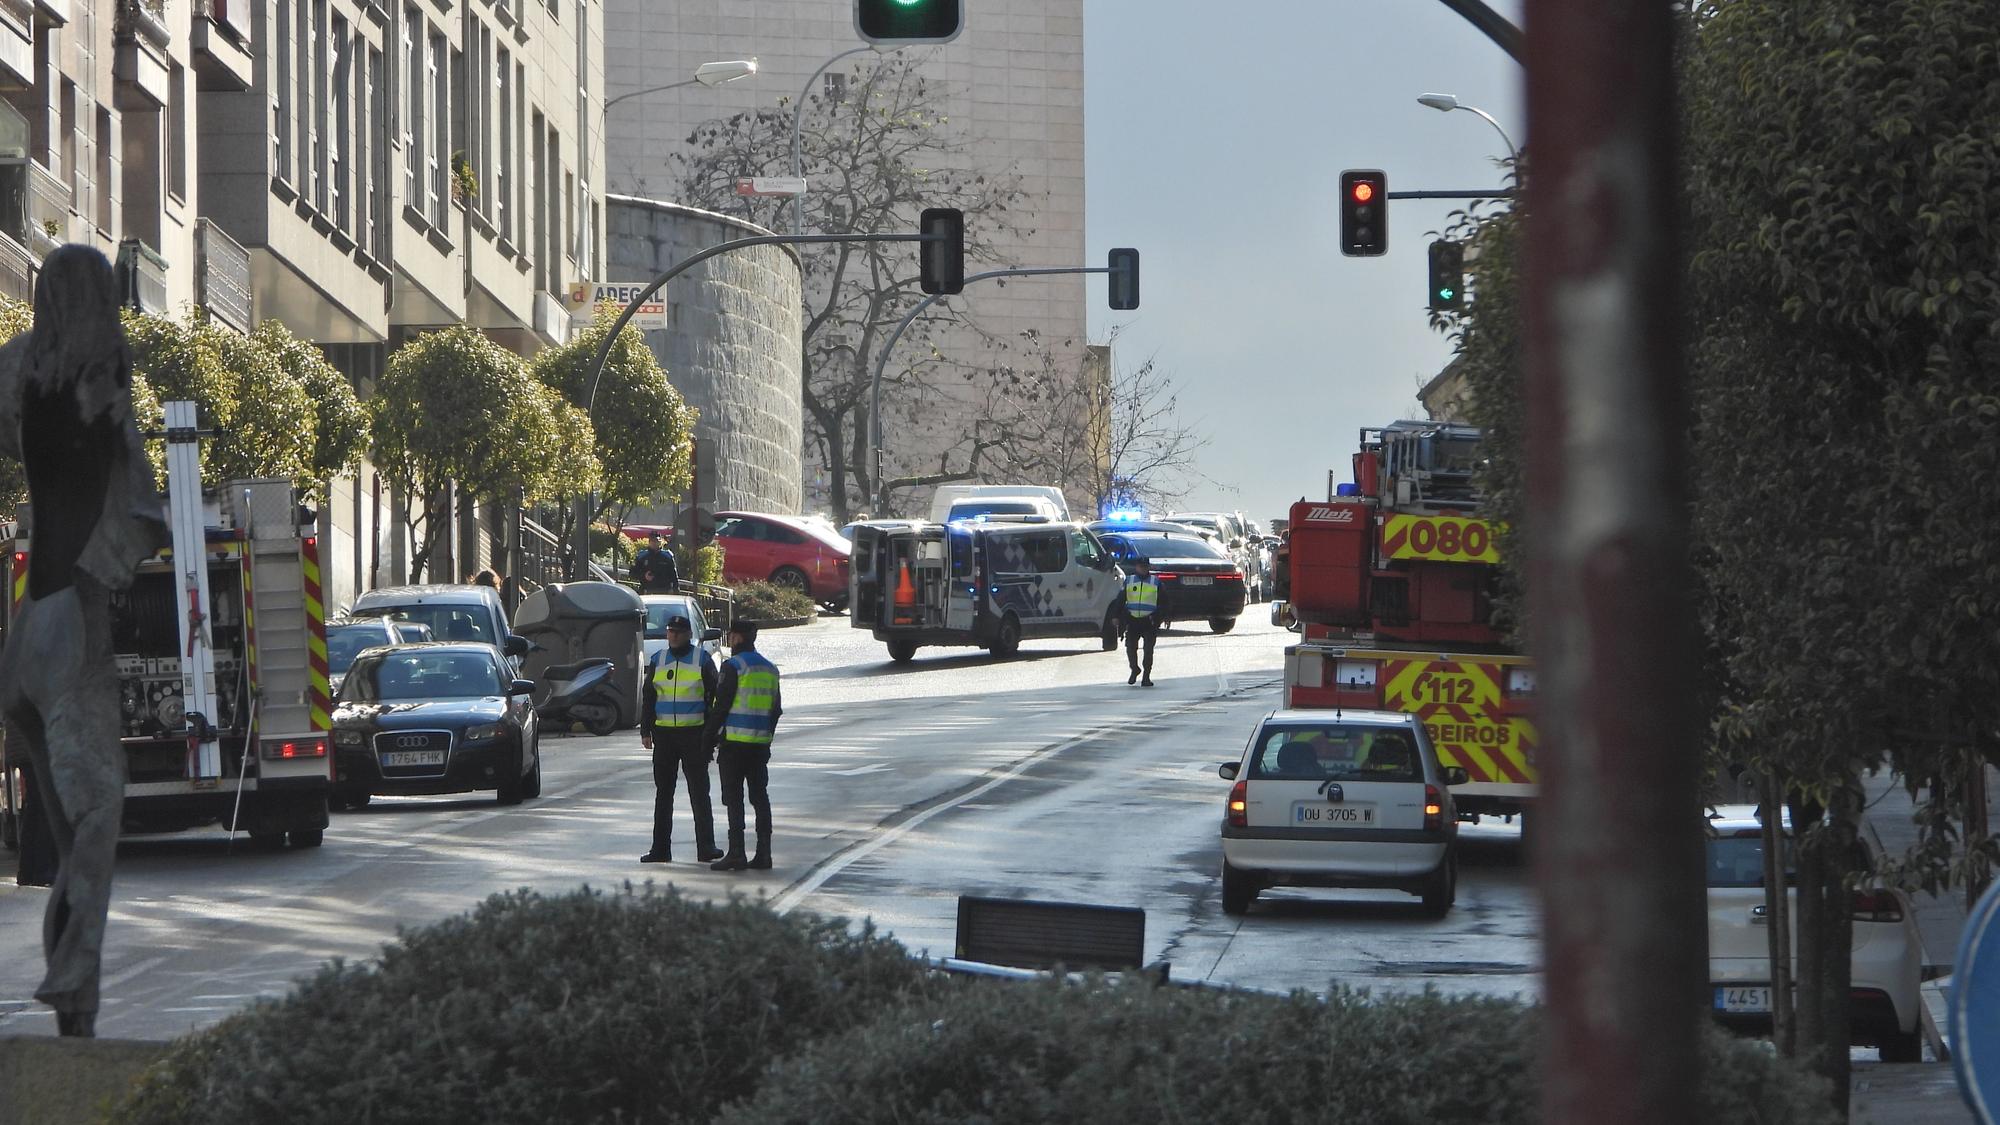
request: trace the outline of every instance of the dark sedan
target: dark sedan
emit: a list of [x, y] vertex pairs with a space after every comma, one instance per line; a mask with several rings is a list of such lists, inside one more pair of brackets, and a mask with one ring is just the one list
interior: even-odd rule
[[1232, 629], [1245, 604], [1246, 595], [1243, 571], [1217, 547], [1195, 535], [1148, 531], [1099, 531], [1098, 536], [1112, 556], [1123, 567], [1136, 557], [1146, 557], [1160, 586], [1159, 614], [1163, 628], [1178, 620], [1206, 620], [1212, 632], [1220, 634]]
[[336, 807], [362, 807], [375, 795], [421, 795], [496, 789], [499, 803], [509, 805], [540, 795], [541, 779], [537, 721], [529, 699], [532, 681], [512, 679], [501, 651], [486, 643], [430, 643], [364, 651], [349, 668], [333, 719]]

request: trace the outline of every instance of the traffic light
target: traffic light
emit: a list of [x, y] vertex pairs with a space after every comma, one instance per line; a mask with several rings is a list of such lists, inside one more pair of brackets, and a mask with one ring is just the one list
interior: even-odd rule
[[1386, 205], [1387, 201], [1386, 174], [1379, 170], [1345, 170], [1340, 175], [1340, 250], [1346, 256], [1380, 256], [1387, 252]]
[[1133, 248], [1114, 248], [1109, 253], [1109, 302], [1111, 310], [1122, 311], [1136, 310], [1139, 306], [1139, 251]]
[[962, 291], [965, 281], [965, 228], [963, 211], [953, 208], [931, 208], [923, 211], [920, 218], [920, 232], [927, 239], [919, 244], [920, 266], [920, 287], [925, 294], [956, 294]]
[[1463, 268], [1464, 252], [1462, 243], [1448, 240], [1436, 240], [1429, 245], [1429, 307], [1433, 312], [1455, 311], [1463, 307], [1464, 283]]
[[900, 45], [945, 43], [956, 39], [963, 29], [963, 0], [855, 0], [855, 27], [861, 38], [871, 43]]

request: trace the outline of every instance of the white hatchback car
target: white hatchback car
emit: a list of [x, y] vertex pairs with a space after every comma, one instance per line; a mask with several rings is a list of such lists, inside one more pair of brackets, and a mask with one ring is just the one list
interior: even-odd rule
[[1457, 825], [1449, 785], [1465, 783], [1464, 770], [1441, 767], [1424, 727], [1414, 716], [1397, 712], [1287, 708], [1267, 715], [1253, 731], [1240, 761], [1221, 764], [1219, 776], [1233, 781], [1222, 824], [1222, 896], [1225, 913], [1245, 914], [1263, 888], [1275, 886], [1398, 888], [1421, 897], [1426, 913], [1442, 917], [1455, 899]]
[[[1751, 1032], [1770, 1028], [1771, 988], [1761, 825], [1753, 806], [1720, 806], [1709, 820], [1706, 869], [1711, 1007], [1719, 1022]], [[1920, 1003], [1921, 947], [1907, 897], [1897, 889], [1875, 888], [1853, 891], [1850, 1003], [1853, 1044], [1878, 1046], [1883, 1062], [1921, 1062]], [[1796, 912], [1796, 890], [1787, 893], [1792, 910]], [[1797, 926], [1791, 931], [1796, 955]]]

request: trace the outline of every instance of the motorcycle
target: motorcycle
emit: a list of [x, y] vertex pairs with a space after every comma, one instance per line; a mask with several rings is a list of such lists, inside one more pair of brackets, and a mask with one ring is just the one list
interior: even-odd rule
[[619, 707], [611, 677], [615, 666], [609, 658], [593, 658], [569, 664], [550, 666], [544, 669], [531, 698], [537, 715], [543, 723], [566, 726], [580, 723], [592, 735], [608, 735], [617, 728]]

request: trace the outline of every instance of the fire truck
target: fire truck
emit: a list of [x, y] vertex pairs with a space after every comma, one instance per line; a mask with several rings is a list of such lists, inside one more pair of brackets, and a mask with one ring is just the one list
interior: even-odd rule
[[1386, 427], [1362, 429], [1351, 483], [1330, 483], [1326, 501], [1302, 501], [1291, 507], [1283, 573], [1285, 603], [1273, 616], [1299, 629], [1302, 640], [1286, 650], [1285, 698], [1287, 707], [1376, 708], [1415, 713], [1423, 719], [1444, 765], [1464, 767], [1471, 781], [1453, 790], [1460, 813], [1467, 816], [1524, 814], [1535, 793], [1534, 670], [1529, 658], [1512, 650], [1491, 618], [1499, 561], [1492, 524], [1484, 517], [1476, 478], [1482, 435], [1475, 426], [1400, 420]]
[[[111, 606], [127, 779], [124, 813], [127, 832], [162, 832], [216, 823], [268, 846], [317, 847], [328, 823], [330, 704], [319, 545], [288, 480], [237, 480], [206, 496], [201, 491], [193, 403], [167, 403], [170, 546], [139, 564], [130, 588], [114, 593]], [[18, 843], [26, 748], [0, 742], [0, 824], [9, 845]], [[8, 584], [7, 619], [10, 624], [26, 596], [33, 513], [26, 511], [4, 544]]]

